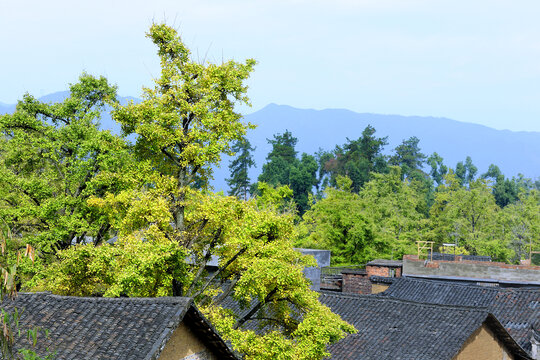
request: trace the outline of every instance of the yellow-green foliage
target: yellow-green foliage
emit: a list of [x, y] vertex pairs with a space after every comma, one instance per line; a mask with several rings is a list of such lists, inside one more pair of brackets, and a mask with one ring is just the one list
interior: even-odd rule
[[113, 118], [121, 124], [124, 132], [128, 134], [137, 133], [136, 151], [141, 159], [151, 159], [155, 168], [161, 172], [173, 175], [185, 186], [198, 179], [201, 185], [206, 184], [211, 172], [210, 165], [219, 163], [222, 153], [231, 153], [231, 142], [240, 139], [251, 125], [242, 123], [240, 114], [234, 111], [235, 102], [249, 104], [249, 100], [246, 95], [247, 87], [244, 83], [255, 66], [255, 60], [249, 59], [244, 63], [229, 61], [220, 64], [200, 63], [191, 59], [189, 49], [187, 49], [174, 29], [163, 24], [153, 24], [147, 35], [158, 48], [158, 54], [161, 60], [161, 76], [155, 80], [155, 88], [143, 88], [143, 102], [136, 104], [132, 102], [126, 106], [117, 105], [113, 113]]
[[173, 276], [179, 277], [186, 276], [185, 267], [185, 250], [173, 242], [145, 241], [135, 238], [127, 238], [118, 241], [115, 245], [105, 244], [97, 247], [92, 244], [75, 246], [59, 252], [60, 262], [51, 267], [43, 274], [44, 278], [38, 286], [62, 295], [82, 296], [101, 295], [114, 297], [119, 296], [142, 297], [171, 296], [171, 283]]
[[281, 359], [286, 360], [295, 359], [321, 359], [329, 354], [326, 349], [327, 344], [335, 343], [347, 335], [356, 332], [354, 327], [341, 320], [339, 316], [332, 313], [329, 308], [319, 303], [317, 299], [317, 293], [310, 291], [302, 294], [297, 300], [299, 304], [310, 310], [303, 314], [302, 321], [298, 324], [294, 317], [289, 319], [290, 332], [275, 330], [266, 331], [261, 335], [252, 330], [234, 330], [236, 320], [232, 313], [219, 307], [208, 307], [203, 310], [214, 324], [233, 345], [235, 349], [241, 352], [246, 360], [266, 360]]
[[[143, 101], [139, 104], [115, 105], [112, 117], [120, 123], [125, 134], [138, 134], [132, 153], [137, 160], [126, 164], [121, 172], [103, 171], [95, 177], [104, 182], [108, 179], [123, 186], [92, 196], [84, 203], [117, 231], [117, 241], [113, 244], [77, 246], [58, 252], [59, 260], [40, 273], [39, 286], [67, 295], [142, 296], [180, 295], [192, 297], [236, 348], [250, 358], [318, 359], [325, 355], [326, 344], [338, 340], [354, 329], [318, 302], [316, 293], [310, 290], [310, 283], [303, 275], [303, 267], [315, 265], [314, 259], [302, 255], [293, 249], [295, 215], [286, 199], [291, 196], [291, 189], [261, 186], [262, 197], [258, 200], [245, 201], [205, 191], [212, 165], [219, 162], [222, 153], [229, 153], [231, 142], [240, 139], [251, 125], [241, 123], [241, 115], [233, 110], [235, 103], [248, 103], [245, 82], [255, 63], [252, 59], [240, 64], [231, 60], [218, 65], [194, 62], [174, 29], [163, 25], [152, 25], [148, 35], [157, 46], [163, 69], [153, 89], [144, 89]], [[248, 318], [222, 310], [221, 305], [226, 297], [232, 297], [247, 308]], [[263, 335], [244, 329], [243, 325], [257, 318], [269, 328]], [[212, 274], [206, 274], [206, 266], [212, 257], [218, 258], [218, 270]]]
[[[310, 283], [303, 275], [304, 266], [315, 266], [314, 258], [304, 256], [293, 249], [294, 230], [292, 213], [278, 213], [275, 208], [281, 200], [278, 195], [275, 202], [242, 201], [235, 197], [191, 191], [185, 201], [187, 230], [180, 235], [160, 217], [166, 207], [159, 201], [145, 201], [156, 197], [162, 190], [156, 187], [139, 192], [131, 191], [129, 195], [109, 196], [104, 200], [93, 200], [94, 204], [115, 213], [121, 221], [119, 237], [115, 244], [77, 246], [60, 252], [61, 261], [43, 274], [42, 285], [57, 293], [82, 296], [101, 294], [105, 296], [171, 296], [173, 278], [181, 281], [186, 295], [195, 296], [203, 311], [238, 351], [246, 354], [246, 358], [318, 359], [325, 355], [326, 344], [339, 340], [354, 329], [317, 301], [317, 293], [310, 290]], [[226, 284], [234, 284], [229, 295], [247, 309], [260, 306], [251, 318], [261, 318], [260, 323], [268, 327], [268, 331], [261, 335], [242, 328], [243, 321], [250, 321], [223, 309], [218, 298], [229, 290], [218, 282], [212, 282], [201, 272], [209, 254], [219, 256], [220, 280]], [[132, 226], [139, 217], [157, 220], [136, 231]], [[277, 193], [287, 193], [282, 189], [276, 189]], [[270, 351], [265, 347], [274, 344]]]
[[457, 246], [444, 246], [444, 245], [439, 247], [439, 252], [446, 254], [466, 255], [468, 255], [470, 254], [468, 250], [463, 247]]
[[403, 254], [410, 253], [415, 249], [415, 242], [419, 236], [426, 220], [419, 210], [423, 201], [410, 182], [401, 180], [400, 168], [391, 166], [388, 174], [372, 174], [373, 179], [365, 184], [358, 194], [352, 192], [352, 182], [349, 178], [338, 176], [336, 180], [338, 188], [327, 188], [324, 198], [314, 204], [311, 209], [304, 214], [303, 222], [299, 224], [299, 235], [298, 246], [332, 250], [332, 263], [337, 264], [363, 264], [375, 258], [400, 258]]

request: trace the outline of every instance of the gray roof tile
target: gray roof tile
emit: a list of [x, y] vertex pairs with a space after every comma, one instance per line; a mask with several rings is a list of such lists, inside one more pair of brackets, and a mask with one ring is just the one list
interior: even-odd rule
[[526, 353], [515, 343], [498, 322], [485, 308], [428, 304], [371, 295], [349, 295], [322, 292], [319, 300], [358, 329], [358, 333], [349, 336], [328, 348], [332, 359], [398, 359], [403, 360], [452, 359], [459, 351], [470, 336], [485, 322], [495, 329], [519, 358], [528, 358]]
[[452, 305], [477, 306], [484, 307], [497, 318], [519, 345], [527, 351], [532, 351], [530, 342], [532, 327], [540, 325], [540, 289], [501, 288], [470, 285], [434, 280], [423, 280], [407, 278], [395, 278], [387, 290], [380, 295], [388, 297], [413, 301], [437, 304]]
[[[58, 296], [47, 293], [21, 293], [13, 300], [5, 300], [2, 308], [11, 309], [16, 306], [21, 314], [19, 323], [23, 329], [37, 326], [49, 331], [49, 338], [39, 334], [36, 350], [40, 355], [46, 353], [46, 347], [56, 352], [56, 359], [93, 359], [114, 360], [155, 359], [180, 322], [185, 321], [192, 323], [202, 320], [204, 329], [194, 329], [200, 333], [208, 329], [212, 330], [202, 339], [208, 346], [225, 355], [221, 358], [235, 358], [216, 332], [192, 304], [192, 299], [183, 297], [141, 298], [91, 298]], [[20, 338], [16, 345], [31, 348], [27, 340]]]

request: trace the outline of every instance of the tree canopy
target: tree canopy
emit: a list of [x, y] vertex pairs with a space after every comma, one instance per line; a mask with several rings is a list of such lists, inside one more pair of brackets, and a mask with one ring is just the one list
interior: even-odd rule
[[386, 171], [387, 164], [386, 157], [381, 153], [387, 144], [387, 137], [377, 138], [375, 135], [376, 130], [369, 124], [362, 132], [362, 136], [355, 140], [351, 140], [347, 138], [347, 143], [341, 146], [337, 146], [332, 153], [323, 154], [319, 157], [324, 161], [321, 165], [322, 175], [328, 175], [330, 179], [329, 182], [332, 186], [337, 186], [337, 176], [345, 176], [352, 180], [352, 191], [358, 193], [364, 184], [370, 180], [372, 172], [378, 173], [382, 173]]
[[28, 94], [18, 104], [14, 114], [0, 116], [0, 215], [18, 238], [34, 246], [42, 253], [52, 255], [58, 249], [65, 249], [73, 244], [85, 242], [90, 238], [96, 245], [108, 238], [110, 226], [103, 216], [89, 207], [86, 201], [93, 196], [102, 196], [108, 191], [117, 191], [124, 186], [119, 180], [102, 176], [107, 172], [120, 172], [128, 160], [126, 142], [108, 131], [99, 130], [99, 115], [107, 103], [114, 103], [116, 96], [116, 88], [108, 84], [106, 79], [83, 74], [77, 83], [70, 86], [70, 95], [60, 104], [44, 104]]
[[423, 226], [425, 226], [424, 216], [419, 210], [422, 199], [411, 184], [401, 180], [401, 168], [392, 166], [387, 174], [373, 174], [374, 178], [363, 187], [358, 194], [353, 192], [351, 179], [344, 177], [337, 177], [338, 188], [326, 188], [325, 196], [312, 207], [304, 216], [304, 221], [300, 226], [300, 237], [297, 246], [327, 249], [332, 250], [332, 263], [337, 264], [364, 264], [375, 258], [399, 258], [403, 255], [411, 252]]
[[273, 139], [267, 139], [268, 143], [272, 145], [272, 149], [267, 157], [267, 162], [263, 165], [262, 172], [258, 178], [258, 182], [264, 182], [274, 186], [285, 185], [289, 186], [293, 192], [293, 197], [297, 206], [299, 214], [302, 215], [309, 207], [309, 195], [312, 194], [313, 188], [317, 186], [319, 182], [317, 176], [318, 164], [314, 156], [303, 153], [300, 159], [297, 158], [297, 152], [295, 148], [297, 140], [288, 130], [283, 134], [275, 134]]
[[[252, 59], [240, 64], [230, 60], [219, 65], [194, 62], [175, 30], [165, 25], [154, 24], [147, 35], [158, 48], [162, 69], [153, 89], [144, 88], [143, 102], [124, 106], [114, 103], [113, 118], [120, 123], [125, 134], [136, 134], [136, 142], [129, 152], [133, 159], [121, 172], [108, 171], [108, 176], [119, 181], [125, 187], [94, 194], [85, 203], [117, 232], [114, 241], [97, 246], [92, 243], [75, 245], [58, 252], [59, 260], [44, 268], [33, 280], [35, 287], [69, 295], [138, 296], [167, 296], [176, 295], [192, 297], [229, 341], [248, 358], [268, 358], [267, 344], [274, 344], [274, 353], [283, 358], [316, 359], [326, 355], [326, 345], [355, 330], [318, 301], [302, 271], [304, 267], [314, 265], [312, 258], [304, 256], [293, 249], [295, 213], [281, 206], [291, 190], [261, 186], [259, 199], [245, 200], [208, 191], [208, 180], [212, 174], [212, 165], [218, 163], [222, 154], [231, 154], [234, 142], [242, 139], [250, 125], [243, 123], [234, 106], [239, 103], [248, 103], [245, 82], [255, 63]], [[236, 313], [225, 306], [227, 301], [237, 301], [246, 312]], [[265, 325], [264, 331], [253, 332], [248, 325], [255, 320]], [[207, 266], [211, 260], [219, 262], [216, 271], [209, 273]]]

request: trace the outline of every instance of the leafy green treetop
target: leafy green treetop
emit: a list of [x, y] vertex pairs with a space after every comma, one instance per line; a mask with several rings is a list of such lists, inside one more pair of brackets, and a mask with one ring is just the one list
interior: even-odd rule
[[384, 174], [374, 173], [372, 180], [365, 184], [358, 194], [352, 192], [352, 180], [344, 177], [338, 177], [338, 188], [327, 188], [324, 197], [316, 203], [312, 207], [303, 217], [303, 222], [299, 224], [300, 239], [297, 246], [327, 249], [332, 250], [332, 260], [334, 264], [363, 264], [375, 258], [398, 258], [414, 249], [414, 242], [419, 236], [425, 221], [424, 216], [419, 210], [422, 197], [408, 181], [401, 180], [400, 167], [390, 167], [389, 172]]
[[288, 130], [283, 134], [278, 134], [274, 135], [274, 139], [267, 141], [272, 145], [272, 149], [267, 158], [267, 162], [263, 166], [262, 172], [257, 181], [264, 182], [274, 186], [285, 185], [289, 186], [293, 191], [293, 196], [298, 208], [299, 213], [303, 214], [309, 206], [309, 196], [312, 192], [313, 188], [318, 185], [317, 173], [318, 165], [314, 156], [303, 153], [300, 160], [296, 157], [297, 153], [294, 147], [298, 141]]
[[284, 160], [289, 163], [291, 163], [296, 159], [297, 153], [295, 149], [298, 139], [292, 135], [290, 131], [286, 130], [284, 134], [275, 134], [273, 139], [267, 139], [268, 143], [272, 145], [272, 150], [267, 156], [267, 160], [270, 160], [274, 158], [280, 158]]
[[467, 156], [465, 163], [461, 162], [461, 161], [456, 164], [455, 174], [463, 186], [469, 186], [474, 180], [476, 176], [478, 170], [476, 166], [472, 162], [471, 156]]
[[138, 134], [135, 150], [140, 159], [150, 160], [162, 174], [171, 175], [176, 179], [176, 188], [173, 213], [176, 229], [180, 232], [185, 230], [184, 211], [185, 189], [197, 180], [204, 189], [211, 174], [211, 165], [219, 163], [222, 153], [232, 154], [231, 142], [241, 139], [250, 125], [241, 122], [241, 115], [234, 111], [234, 104], [239, 103], [250, 104], [246, 94], [247, 87], [244, 83], [253, 69], [255, 61], [250, 59], [243, 63], [228, 61], [219, 65], [197, 63], [190, 58], [190, 50], [183, 44], [175, 30], [163, 24], [153, 24], [147, 35], [158, 48], [158, 54], [161, 60], [161, 76], [156, 80], [154, 89], [144, 88], [143, 101], [138, 104], [131, 103], [126, 106], [117, 105], [113, 113], [113, 118], [120, 123], [125, 134]]
[[480, 255], [488, 255], [500, 261], [505, 261], [512, 257], [512, 251], [509, 247], [507, 241], [500, 237], [501, 232], [500, 225], [497, 220], [499, 215], [500, 209], [496, 204], [490, 188], [486, 181], [482, 179], [478, 179], [471, 182], [468, 189], [461, 186], [461, 181], [451, 170], [445, 177], [445, 183], [435, 195], [435, 202], [430, 211], [430, 220], [432, 231], [432, 237], [439, 245], [445, 242], [455, 243], [466, 248], [470, 253]]
[[375, 130], [370, 124], [362, 131], [362, 136], [355, 140], [351, 140], [347, 138], [347, 143], [341, 146], [337, 146], [331, 155], [322, 154], [318, 156], [324, 161], [321, 165], [324, 175], [328, 174], [330, 177], [330, 183], [333, 187], [337, 185], [337, 176], [345, 176], [351, 179], [353, 192], [358, 193], [364, 184], [370, 180], [372, 172], [381, 173], [385, 172], [387, 169], [386, 157], [381, 153], [387, 144], [387, 137], [379, 138], [375, 137]]
[[297, 152], [295, 148], [298, 140], [288, 130], [281, 134], [275, 134], [273, 139], [267, 139], [268, 143], [273, 146], [266, 158], [267, 162], [263, 166], [262, 171], [258, 178], [258, 182], [265, 182], [274, 185], [288, 185], [290, 181], [290, 169], [294, 164], [297, 159]]
[[70, 96], [61, 103], [47, 105], [26, 94], [13, 114], [0, 116], [0, 215], [4, 218], [15, 235], [36, 248], [40, 254], [53, 254], [58, 249], [64, 249], [75, 243], [81, 243], [91, 239], [97, 244], [107, 238], [110, 226], [104, 217], [88, 207], [87, 200], [92, 196], [102, 196], [107, 191], [116, 191], [124, 186], [116, 180], [102, 175], [109, 171], [116, 172], [123, 168], [127, 154], [126, 144], [122, 139], [98, 128], [99, 116], [106, 103], [114, 101], [116, 96], [116, 88], [108, 84], [106, 79], [83, 74], [77, 83], [70, 86]]
[[443, 164], [443, 159], [438, 153], [434, 152], [433, 154], [428, 157], [427, 162], [431, 168], [430, 174], [432, 178], [437, 184], [437, 185], [441, 185], [443, 181], [444, 177], [448, 171], [448, 167]]
[[304, 215], [302, 221], [299, 225], [299, 239], [296, 245], [303, 247], [331, 250], [332, 254], [331, 260], [333, 265], [353, 264], [362, 264], [374, 258], [380, 249], [386, 248], [384, 242], [377, 237], [375, 224], [372, 219], [365, 213], [363, 203], [358, 194], [352, 192], [352, 180], [346, 177], [338, 176], [336, 180], [338, 184], [337, 188], [329, 187], [325, 189], [324, 197], [313, 205]]
[[487, 172], [481, 175], [481, 179], [491, 179], [494, 181], [493, 188], [493, 194], [495, 198], [496, 204], [503, 208], [510, 204], [514, 203], [518, 201], [518, 196], [520, 189], [524, 190], [528, 190], [528, 186], [522, 186], [519, 182], [519, 180], [505, 178], [498, 166], [491, 164], [489, 167]]
[[502, 224], [502, 234], [501, 238], [507, 241], [514, 254], [512, 261], [517, 262], [524, 259], [528, 259], [532, 251], [540, 251], [540, 192], [534, 188], [528, 192], [522, 189], [519, 194], [517, 201], [506, 206], [500, 213], [500, 217], [497, 221]]
[[[118, 231], [118, 240], [113, 244], [77, 246], [60, 252], [61, 262], [48, 268], [42, 275], [41, 285], [63, 294], [119, 296], [150, 296], [179, 295], [192, 297], [227, 339], [248, 359], [275, 358], [318, 359], [327, 355], [326, 345], [339, 340], [354, 329], [317, 301], [317, 294], [309, 289], [310, 284], [301, 271], [306, 266], [312, 266], [314, 260], [303, 256], [291, 247], [294, 238], [293, 213], [277, 211], [291, 191], [261, 187], [267, 192], [262, 202], [252, 199], [246, 201], [190, 187], [197, 180], [204, 186], [210, 174], [210, 165], [217, 163], [222, 153], [230, 153], [232, 142], [242, 138], [247, 128], [233, 108], [235, 102], [246, 102], [244, 81], [255, 63], [249, 60], [244, 64], [229, 62], [219, 65], [195, 63], [189, 60], [189, 53], [174, 30], [164, 25], [153, 25], [148, 35], [158, 47], [162, 63], [162, 74], [153, 90], [146, 89], [143, 103], [115, 107], [114, 116], [122, 125], [125, 132], [138, 134], [135, 150], [140, 162], [118, 176], [131, 182], [131, 187], [122, 191], [92, 198], [89, 202], [96, 210], [101, 210]], [[246, 311], [238, 314], [223, 308], [223, 302], [234, 298]], [[219, 259], [217, 271], [212, 274], [205, 272], [212, 255]], [[264, 332], [253, 332], [249, 326], [258, 319], [266, 326]]]
[[414, 136], [402, 141], [404, 142], [395, 148], [395, 154], [390, 159], [389, 163], [393, 165], [400, 166], [402, 169], [402, 175], [408, 177], [415, 177], [421, 169], [426, 157], [421, 151], [418, 145], [420, 140]]

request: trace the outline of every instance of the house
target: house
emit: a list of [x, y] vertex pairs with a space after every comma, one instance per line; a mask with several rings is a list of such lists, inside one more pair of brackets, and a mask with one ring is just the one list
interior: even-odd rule
[[429, 255], [428, 260], [423, 260], [415, 255], [404, 255], [403, 261], [395, 260], [376, 259], [367, 263], [364, 268], [323, 268], [320, 289], [346, 293], [365, 294], [379, 293], [385, 290], [389, 286], [388, 278], [401, 277], [436, 280], [448, 282], [510, 288], [535, 287], [540, 289], [540, 266], [523, 265], [515, 265], [498, 262], [492, 262], [490, 256], [456, 255], [434, 253]]
[[535, 334], [540, 328], [540, 288], [506, 288], [472, 285], [447, 281], [418, 279], [403, 277], [391, 279], [388, 289], [381, 294], [388, 298], [443, 305], [484, 307], [496, 317], [518, 344], [532, 355], [535, 351]]
[[364, 269], [341, 269], [341, 282], [339, 283], [337, 288], [331, 289], [335, 291], [337, 290], [344, 293], [365, 294], [379, 293], [385, 290], [388, 286], [384, 283], [378, 281], [374, 281], [372, 279], [400, 277], [402, 276], [402, 261], [394, 260], [377, 259], [367, 263]]
[[402, 276], [439, 280], [478, 284], [482, 284], [503, 287], [540, 287], [540, 266], [528, 265], [523, 264], [519, 265], [508, 264], [500, 262], [487, 261], [481, 257], [461, 256], [457, 256], [456, 259], [448, 259], [438, 260], [435, 258], [430, 261], [420, 259], [415, 255], [405, 255], [403, 258]]
[[[190, 359], [188, 360], [239, 359], [228, 346], [201, 313], [197, 310], [191, 298], [179, 297], [145, 298], [92, 298], [59, 296], [48, 293], [21, 293], [13, 300], [5, 300], [2, 306], [6, 309], [12, 309], [16, 306], [20, 314], [20, 327], [24, 329], [36, 326], [48, 331], [48, 337], [42, 334], [38, 335], [37, 346], [33, 349], [39, 354], [45, 354], [49, 351], [56, 352], [56, 359], [171, 360]], [[31, 345], [23, 336], [16, 341], [16, 346], [32, 349]]]
[[497, 319], [484, 308], [421, 303], [376, 295], [356, 295], [322, 291], [319, 300], [344, 319], [356, 327], [358, 333], [346, 337], [328, 348], [332, 359], [359, 359], [368, 360], [372, 359], [429, 360], [436, 359], [445, 360], [531, 359], [528, 353], [516, 343]]

